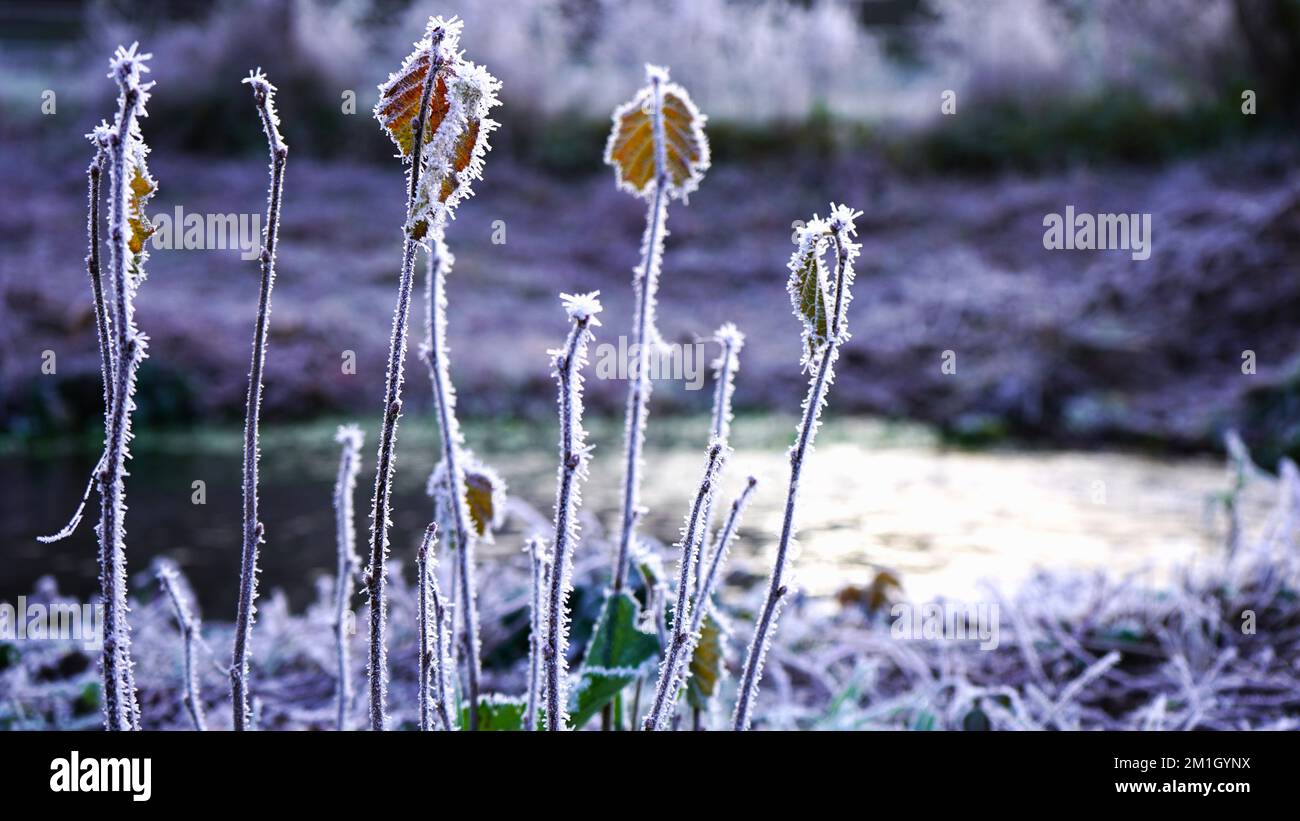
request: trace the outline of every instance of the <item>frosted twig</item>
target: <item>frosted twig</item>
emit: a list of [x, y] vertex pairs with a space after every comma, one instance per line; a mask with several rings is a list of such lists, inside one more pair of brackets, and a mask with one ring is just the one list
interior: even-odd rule
[[717, 546], [710, 558], [708, 569], [704, 574], [700, 594], [697, 599], [697, 604], [692, 613], [692, 633], [698, 633], [701, 623], [717, 584], [718, 574], [728, 555], [730, 544], [734, 536], [744, 510], [748, 504], [757, 485], [757, 478], [750, 476], [743, 491], [733, 502], [727, 519], [719, 536]]
[[581, 503], [580, 484], [587, 476], [590, 451], [582, 424], [583, 404], [583, 379], [581, 371], [587, 360], [587, 347], [592, 335], [591, 328], [600, 324], [597, 315], [601, 310], [597, 292], [580, 295], [561, 294], [561, 298], [572, 326], [563, 348], [551, 350], [553, 375], [557, 378], [560, 428], [560, 464], [558, 469], [554, 527], [554, 551], [549, 580], [544, 657], [546, 672], [546, 721], [548, 730], [555, 731], [567, 728], [567, 646], [569, 623], [567, 599], [571, 586], [572, 560], [579, 538], [577, 511]]
[[350, 666], [346, 618], [353, 593], [353, 580], [361, 563], [355, 547], [354, 503], [353, 498], [359, 470], [364, 434], [357, 425], [340, 425], [334, 440], [342, 445], [333, 501], [336, 517], [337, 557], [334, 610], [334, 624], [337, 670], [337, 717], [336, 728], [340, 731], [347, 730], [347, 710], [352, 698]]
[[[690, 609], [690, 582], [702, 535], [702, 514], [714, 492], [718, 473], [727, 455], [726, 446], [719, 440], [715, 439], [710, 442], [705, 469], [682, 531], [680, 564], [672, 632], [661, 663], [655, 694], [643, 726], [645, 730], [664, 730], [674, 712], [683, 660], [690, 657], [696, 635]], [[696, 600], [696, 608], [703, 603]]]
[[542, 643], [545, 629], [544, 592], [547, 581], [546, 559], [542, 542], [539, 538], [529, 538], [525, 548], [530, 560], [530, 590], [529, 673], [524, 728], [529, 731], [537, 730], [537, 713], [540, 696]]
[[159, 563], [156, 574], [171, 603], [183, 640], [183, 675], [185, 687], [184, 703], [189, 713], [196, 730], [202, 731], [207, 729], [201, 698], [195, 659], [196, 641], [201, 632], [197, 617], [192, 614], [179, 588], [176, 569], [170, 563]]
[[446, 277], [454, 263], [454, 257], [445, 245], [441, 227], [436, 227], [429, 243], [428, 268], [426, 283], [426, 323], [428, 337], [422, 351], [430, 376], [441, 444], [442, 458], [448, 485], [446, 502], [451, 514], [452, 546], [456, 553], [456, 585], [461, 608], [466, 664], [469, 704], [469, 728], [476, 731], [478, 725], [480, 657], [474, 554], [474, 535], [471, 531], [465, 500], [466, 493], [464, 467], [461, 456], [464, 444], [456, 414], [456, 394], [450, 378], [446, 333], [447, 319]]
[[[394, 449], [402, 402], [401, 398], [415, 254], [419, 242], [413, 222], [423, 162], [409, 160], [407, 218], [397, 300], [392, 324], [374, 496], [372, 505], [370, 564], [366, 576], [370, 601], [370, 642], [368, 666], [371, 728], [376, 731], [385, 729], [385, 707], [388, 674], [385, 639], [386, 602], [384, 597], [386, 580], [385, 562], [388, 551], [388, 528], [390, 524], [390, 499], [394, 470]], [[422, 42], [429, 65], [423, 84], [418, 111], [413, 128], [413, 146], [423, 146], [435, 81], [449, 55], [442, 45], [448, 30], [431, 20], [427, 40]]]
[[[784, 579], [789, 559], [789, 549], [795, 534], [794, 514], [803, 464], [815, 438], [841, 344], [848, 339], [845, 315], [854, 276], [853, 262], [859, 252], [859, 245], [851, 239], [856, 232], [854, 221], [859, 214], [846, 206], [832, 205], [830, 218], [825, 222], [815, 217], [798, 235], [798, 247], [790, 260], [791, 290], [796, 316], [804, 324], [805, 365], [813, 368], [796, 442], [790, 453], [791, 468], [781, 534], [766, 599], [748, 651], [733, 720], [734, 730], [748, 729], [772, 629], [779, 614], [779, 602], [788, 591]], [[818, 320], [824, 320], [824, 313], [806, 311], [800, 284], [809, 284], [823, 310], [826, 297], [821, 268], [821, 252], [828, 241], [835, 249], [835, 270], [832, 308], [828, 328], [819, 327]]]
[[[739, 353], [744, 344], [744, 335], [731, 323], [726, 323], [715, 332], [714, 339], [720, 344], [722, 349], [718, 359], [714, 361], [715, 377], [715, 392], [712, 411], [711, 438], [729, 444], [730, 425], [733, 417], [732, 406], [735, 374], [739, 367]], [[710, 495], [703, 512], [703, 530], [698, 559], [694, 573], [693, 596], [697, 601], [701, 600], [703, 578], [702, 573], [711, 550], [712, 511], [715, 497]]]
[[[138, 208], [155, 186], [144, 164], [148, 150], [139, 131], [138, 118], [143, 116], [153, 83], [141, 83], [141, 76], [149, 70], [146, 64], [151, 55], [138, 53], [135, 42], [129, 49], [119, 47], [110, 63], [109, 76], [119, 85], [118, 111], [111, 129], [104, 135], [109, 147], [110, 190], [109, 197], [110, 279], [114, 289], [111, 326], [115, 332], [114, 377], [103, 468], [100, 475], [101, 519], [99, 530], [101, 553], [101, 582], [105, 613], [103, 665], [105, 724], [109, 730], [139, 729], [139, 713], [136, 699], [127, 610], [125, 542], [125, 467], [130, 439], [136, 371], [146, 355], [147, 338], [137, 330], [134, 319], [134, 294], [144, 277], [145, 247], [128, 218], [136, 218], [142, 228], [147, 224], [142, 214], [128, 213], [128, 200]], [[138, 194], [133, 190], [138, 179], [147, 193]]]
[[258, 464], [260, 457], [259, 430], [263, 372], [266, 358], [272, 295], [275, 279], [275, 263], [283, 185], [283, 176], [289, 148], [279, 133], [279, 121], [274, 102], [275, 88], [258, 68], [242, 81], [250, 85], [267, 140], [271, 159], [269, 192], [263, 245], [260, 255], [261, 276], [246, 408], [243, 455], [243, 536], [240, 586], [231, 672], [234, 730], [245, 730], [249, 708], [247, 691], [249, 671], [248, 659], [255, 608], [258, 551], [265, 532], [258, 513]]
[[[88, 211], [87, 226], [89, 250], [86, 259], [87, 270], [91, 286], [101, 364], [101, 378], [104, 401], [105, 427], [108, 427], [113, 395], [115, 361], [111, 339], [111, 321], [104, 293], [101, 271], [99, 222], [100, 217], [101, 181], [108, 153], [107, 149], [108, 125], [103, 123], [87, 136], [95, 145], [95, 154], [88, 168]], [[103, 453], [91, 472], [80, 500], [67, 524], [55, 534], [38, 537], [40, 543], [53, 543], [71, 536], [83, 519], [84, 511], [95, 488], [107, 455]]]

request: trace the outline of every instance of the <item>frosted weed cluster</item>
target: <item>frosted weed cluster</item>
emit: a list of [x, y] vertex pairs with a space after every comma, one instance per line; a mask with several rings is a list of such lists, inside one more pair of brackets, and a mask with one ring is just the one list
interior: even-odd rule
[[[441, 440], [441, 459], [429, 480], [432, 520], [417, 553], [415, 602], [419, 729], [490, 728], [572, 730], [599, 713], [606, 728], [642, 725], [641, 694], [657, 659], [659, 672], [644, 715], [644, 729], [673, 729], [684, 692], [696, 724], [719, 690], [723, 620], [711, 603], [740, 517], [757, 483], [751, 478], [720, 531], [713, 532], [714, 491], [728, 456], [731, 404], [744, 336], [730, 323], [719, 329], [713, 416], [704, 469], [682, 530], [677, 578], [673, 595], [636, 530], [651, 382], [645, 360], [662, 341], [653, 320], [670, 201], [687, 199], [711, 164], [704, 115], [664, 68], [647, 66], [647, 84], [615, 112], [605, 155], [620, 188], [646, 202], [646, 226], [633, 284], [637, 296], [633, 336], [642, 360], [628, 394], [621, 529], [605, 603], [572, 685], [568, 648], [574, 565], [584, 546], [577, 518], [592, 452], [583, 427], [583, 372], [602, 308], [597, 293], [559, 295], [571, 328], [562, 346], [549, 352], [558, 390], [560, 449], [551, 547], [531, 539], [530, 675], [525, 699], [482, 693], [474, 543], [492, 539], [506, 505], [502, 480], [466, 448], [457, 421], [446, 339], [448, 317], [445, 281], [455, 261], [444, 239], [455, 212], [483, 171], [500, 83], [459, 49], [462, 21], [435, 16], [400, 68], [383, 83], [374, 113], [407, 168], [407, 207], [379, 437], [368, 566], [359, 574], [369, 596], [368, 674], [369, 727], [382, 731], [388, 724], [389, 533], [396, 444], [416, 258], [427, 256], [426, 335], [420, 351], [428, 367]], [[146, 345], [133, 320], [133, 297], [144, 277], [145, 241], [153, 230], [142, 208], [155, 189], [139, 127], [152, 84], [140, 81], [150, 57], [120, 48], [110, 66], [120, 91], [117, 118], [95, 130], [90, 180], [88, 268], [100, 338], [107, 429], [105, 451], [90, 485], [103, 499], [99, 536], [106, 625], [102, 654], [104, 724], [109, 730], [140, 729], [127, 617], [124, 481], [135, 375]], [[746, 728], [785, 584], [800, 470], [821, 418], [840, 345], [848, 338], [845, 317], [858, 247], [852, 240], [856, 211], [835, 205], [827, 221], [815, 217], [799, 235], [789, 286], [804, 335], [804, 367], [813, 373], [794, 450], [785, 524], [768, 595], [749, 655], [734, 725]], [[244, 436], [242, 563], [231, 667], [214, 666], [229, 677], [233, 729], [255, 728], [258, 710], [250, 685], [259, 548], [268, 538], [258, 516], [259, 424], [287, 147], [281, 134], [274, 87], [260, 69], [247, 76], [270, 155], [270, 177]], [[352, 697], [346, 617], [360, 560], [355, 551], [353, 500], [363, 435], [354, 425], [339, 428], [340, 460], [334, 496], [338, 542], [330, 628], [334, 634], [335, 728], [346, 729]], [[176, 568], [162, 565], [156, 572], [183, 638], [184, 702], [194, 728], [207, 729], [197, 656], [209, 652]], [[105, 166], [109, 169], [109, 288], [99, 271], [99, 181]], [[438, 544], [454, 555], [455, 579], [453, 598], [443, 597], [436, 572]], [[645, 594], [638, 599], [628, 577], [635, 565]], [[69, 525], [51, 540], [70, 534], [82, 515], [80, 506]]]

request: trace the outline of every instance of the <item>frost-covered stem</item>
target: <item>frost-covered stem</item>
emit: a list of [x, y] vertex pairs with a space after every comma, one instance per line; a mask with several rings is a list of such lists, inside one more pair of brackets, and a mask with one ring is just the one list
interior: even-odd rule
[[[111, 336], [111, 322], [101, 276], [99, 223], [100, 217], [101, 181], [107, 154], [106, 147], [98, 142], [99, 132], [89, 135], [97, 141], [96, 153], [88, 168], [88, 216], [87, 225], [89, 249], [86, 262], [91, 287], [101, 364], [101, 376], [104, 400], [104, 412], [106, 429], [112, 405], [115, 365]], [[82, 520], [85, 508], [95, 488], [104, 464], [103, 454], [92, 471], [76, 509], [66, 525], [55, 534], [38, 537], [38, 542], [51, 543], [67, 538], [74, 532]], [[101, 555], [101, 573], [106, 572]]]
[[653, 90], [652, 118], [655, 149], [656, 175], [653, 194], [648, 207], [642, 250], [642, 259], [634, 278], [636, 297], [633, 343], [637, 350], [637, 367], [635, 378], [630, 381], [626, 418], [624, 481], [619, 549], [613, 573], [613, 589], [615, 594], [621, 592], [626, 582], [629, 552], [634, 536], [639, 504], [641, 456], [644, 441], [651, 387], [649, 376], [649, 350], [654, 322], [655, 297], [663, 248], [664, 225], [667, 217], [666, 189], [668, 181], [662, 120], [662, 78], [656, 73], [651, 79]]
[[683, 531], [676, 603], [674, 608], [673, 629], [662, 663], [651, 708], [643, 724], [643, 730], [664, 730], [675, 706], [683, 658], [688, 658], [692, 650], [689, 646], [695, 635], [690, 614], [690, 583], [701, 537], [703, 511], [714, 491], [718, 472], [726, 455], [726, 447], [721, 441], [714, 440], [710, 443], [705, 470]]
[[[384, 730], [387, 676], [386, 639], [385, 562], [388, 550], [388, 527], [390, 523], [390, 499], [394, 469], [394, 452], [398, 420], [401, 409], [401, 392], [407, 342], [407, 333], [415, 257], [418, 241], [413, 234], [412, 218], [415, 214], [421, 165], [417, 155], [408, 170], [409, 184], [403, 258], [399, 277], [398, 298], [392, 325], [371, 523], [371, 555], [367, 578], [370, 605], [369, 692], [371, 729]], [[441, 46], [443, 29], [435, 29], [430, 40], [430, 66], [422, 89], [420, 105], [413, 132], [413, 146], [423, 146], [434, 82], [445, 59]]]
[[268, 142], [271, 164], [265, 235], [260, 257], [261, 281], [247, 396], [243, 454], [243, 538], [240, 585], [231, 673], [232, 690], [233, 728], [237, 731], [245, 730], [248, 719], [248, 658], [255, 607], [258, 550], [265, 532], [258, 513], [259, 418], [271, 307], [271, 295], [275, 280], [275, 263], [284, 173], [288, 147], [279, 133], [279, 122], [274, 107], [274, 86], [258, 71], [245, 80], [252, 88], [255, 102]]
[[621, 591], [626, 582], [630, 547], [635, 536], [636, 512], [639, 506], [641, 457], [648, 414], [648, 406], [652, 385], [649, 375], [650, 330], [653, 326], [653, 316], [662, 245], [662, 226], [668, 214], [663, 185], [657, 185], [647, 215], [647, 226], [643, 242], [643, 258], [635, 276], [636, 314], [632, 343], [637, 349], [636, 374], [629, 387], [625, 436], [625, 465], [620, 542], [613, 578], [613, 587], [616, 594]]
[[[722, 346], [720, 357], [715, 363], [715, 391], [712, 412], [710, 438], [727, 444], [729, 440], [735, 372], [739, 366], [738, 353], [743, 346], [744, 336], [729, 323], [715, 332], [715, 338]], [[693, 596], [697, 602], [701, 600], [704, 564], [710, 555], [711, 544], [710, 540], [714, 497], [710, 496], [703, 512], [703, 533], [698, 559], [694, 573]]]
[[346, 617], [353, 592], [353, 580], [359, 565], [359, 558], [356, 553], [353, 497], [360, 465], [360, 453], [364, 436], [361, 430], [353, 425], [339, 426], [335, 440], [341, 444], [340, 462], [333, 497], [336, 521], [337, 557], [334, 624], [337, 670], [337, 719], [336, 728], [340, 731], [347, 729], [347, 709], [351, 701], [351, 682]]
[[183, 674], [186, 691], [184, 702], [196, 730], [207, 730], [201, 699], [195, 659], [196, 642], [200, 634], [198, 619], [192, 614], [177, 585], [176, 571], [168, 565], [161, 565], [157, 571], [157, 576], [171, 603], [183, 640]]
[[540, 694], [539, 690], [540, 682], [541, 654], [545, 617], [543, 609], [543, 593], [547, 579], [541, 539], [529, 538], [526, 549], [530, 557], [531, 580], [529, 651], [529, 670], [525, 722], [524, 726], [527, 731], [537, 730], [537, 711]]
[[692, 633], [698, 633], [709, 602], [716, 587], [718, 574], [721, 566], [726, 560], [730, 545], [744, 510], [752, 496], [757, 484], [757, 479], [751, 476], [741, 494], [733, 501], [730, 512], [718, 539], [718, 544], [710, 559], [708, 569], [702, 576], [701, 591], [696, 600], [697, 603], [692, 613]]
[[844, 338], [842, 320], [847, 298], [849, 247], [837, 232], [833, 240], [836, 251], [835, 295], [829, 337], [806, 395], [796, 444], [790, 454], [791, 468], [781, 534], [764, 606], [748, 650], [733, 720], [733, 728], [738, 731], [748, 730], [772, 630], [778, 614], [780, 600], [787, 592], [784, 578], [788, 563], [788, 551], [795, 534], [794, 516], [803, 463], [820, 424], [820, 416], [833, 375], [834, 365], [838, 358], [840, 345]]
[[580, 503], [579, 481], [586, 476], [588, 453], [582, 422], [582, 379], [580, 371], [586, 360], [586, 350], [599, 306], [593, 299], [585, 311], [568, 307], [573, 324], [563, 349], [553, 352], [553, 366], [558, 385], [559, 416], [561, 429], [560, 452], [555, 510], [554, 551], [549, 578], [545, 646], [547, 730], [552, 731], [563, 730], [567, 722], [567, 646], [569, 619], [567, 601], [571, 580], [572, 557], [578, 538], [577, 509]]
[[429, 587], [431, 570], [429, 556], [431, 545], [436, 541], [437, 523], [431, 523], [427, 528], [417, 554], [417, 591], [418, 667], [419, 671], [418, 696], [419, 730], [430, 731], [430, 689], [432, 654], [429, 646], [430, 634], [429, 612], [431, 608]]
[[110, 178], [109, 208], [110, 276], [114, 291], [112, 326], [115, 336], [115, 368], [104, 461], [100, 475], [101, 517], [99, 532], [103, 572], [101, 582], [104, 610], [103, 669], [106, 728], [110, 730], [138, 729], [138, 712], [134, 690], [127, 609], [125, 555], [125, 464], [130, 437], [135, 375], [140, 361], [145, 357], [146, 341], [134, 325], [134, 284], [130, 281], [127, 266], [131, 253], [126, 215], [128, 190], [127, 144], [132, 137], [147, 89], [140, 84], [143, 57], [132, 50], [120, 50], [113, 63], [113, 76], [119, 87], [119, 108], [113, 127], [108, 133]]
[[455, 701], [452, 693], [450, 681], [455, 666], [450, 653], [450, 645], [452, 633], [450, 611], [441, 594], [435, 570], [431, 568], [429, 577], [430, 597], [432, 608], [434, 639], [433, 651], [435, 655], [432, 670], [432, 682], [434, 697], [433, 707], [445, 731], [452, 731], [456, 729], [454, 714]]
[[86, 260], [88, 275], [91, 283], [101, 362], [101, 373], [106, 417], [113, 403], [113, 374], [115, 366], [111, 344], [111, 322], [108, 307], [105, 299], [101, 272], [99, 223], [100, 215], [101, 181], [107, 153], [102, 146], [97, 146], [95, 156], [88, 169], [88, 234], [89, 248]]
[[465, 491], [463, 467], [460, 459], [462, 440], [455, 410], [455, 394], [450, 377], [446, 335], [447, 322], [445, 284], [453, 259], [443, 240], [441, 227], [436, 227], [431, 238], [426, 285], [426, 324], [430, 334], [425, 348], [441, 442], [442, 457], [449, 477], [454, 548], [456, 553], [456, 583], [459, 601], [463, 602], [461, 615], [466, 653], [467, 686], [469, 701], [469, 729], [474, 732], [478, 726], [479, 678], [481, 667], [474, 571], [473, 540], [468, 523], [468, 513], [465, 507]]

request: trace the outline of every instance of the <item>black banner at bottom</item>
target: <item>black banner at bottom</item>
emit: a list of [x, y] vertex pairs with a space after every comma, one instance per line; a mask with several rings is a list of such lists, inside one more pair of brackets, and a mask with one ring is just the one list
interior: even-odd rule
[[294, 808], [375, 806], [375, 802], [425, 801], [446, 790], [445, 799], [485, 801], [484, 807], [537, 806], [541, 790], [566, 806], [599, 800], [604, 789], [612, 807], [643, 801], [670, 801], [684, 785], [692, 794], [691, 805], [735, 809], [748, 802], [796, 801], [810, 809], [841, 807], [846, 798], [875, 803], [877, 799], [923, 804], [975, 802], [989, 810], [1044, 798], [1067, 807], [1196, 799], [1208, 807], [1239, 807], [1260, 799], [1277, 803], [1293, 788], [1296, 734], [1054, 733], [865, 733], [621, 733], [533, 734], [193, 733], [13, 733], [0, 735], [6, 809], [106, 807], [131, 814], [138, 810], [218, 807], [235, 801], [287, 803]]

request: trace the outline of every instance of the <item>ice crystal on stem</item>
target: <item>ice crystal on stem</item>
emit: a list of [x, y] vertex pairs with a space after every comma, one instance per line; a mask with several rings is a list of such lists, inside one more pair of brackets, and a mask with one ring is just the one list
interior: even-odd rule
[[[766, 655], [782, 601], [790, 590], [784, 581], [795, 532], [795, 509], [803, 466], [818, 429], [841, 344], [849, 338], [845, 314], [854, 277], [853, 264], [861, 248], [853, 239], [856, 233], [854, 221], [861, 214], [843, 205], [832, 205], [828, 221], [814, 217], [799, 233], [795, 251], [788, 266], [791, 274], [789, 284], [795, 315], [803, 327], [803, 367], [813, 371], [790, 459], [791, 467], [781, 534], [767, 594], [748, 650], [733, 720], [734, 730], [748, 730]], [[833, 277], [827, 276], [821, 257], [828, 247], [834, 251], [835, 269]]]
[[260, 257], [261, 274], [257, 318], [255, 328], [247, 398], [243, 456], [243, 528], [242, 563], [231, 675], [234, 730], [245, 730], [250, 708], [248, 700], [249, 648], [256, 609], [258, 552], [264, 536], [264, 528], [259, 519], [259, 509], [260, 411], [263, 388], [262, 377], [266, 360], [284, 175], [288, 147], [279, 132], [279, 118], [274, 105], [275, 88], [258, 68], [242, 81], [250, 85], [267, 140], [270, 157], [270, 177], [265, 232]]
[[652, 705], [643, 725], [646, 730], [666, 730], [673, 715], [684, 662], [692, 654], [692, 644], [696, 637], [692, 631], [690, 589], [693, 570], [702, 537], [703, 511], [715, 491], [718, 473], [728, 454], [727, 446], [717, 439], [710, 442], [705, 469], [682, 531], [676, 601], [673, 613], [673, 629], [661, 663], [658, 681]]
[[592, 334], [591, 328], [600, 324], [597, 316], [601, 309], [597, 292], [579, 295], [561, 294], [561, 299], [572, 326], [563, 348], [551, 350], [553, 373], [557, 380], [561, 435], [554, 524], [554, 554], [549, 580], [544, 654], [546, 673], [546, 728], [552, 731], [565, 729], [567, 724], [567, 648], [569, 625], [567, 599], [572, 585], [571, 578], [573, 558], [579, 539], [577, 512], [581, 504], [580, 485], [587, 477], [590, 450], [582, 424], [583, 406], [583, 379], [581, 370], [587, 361], [587, 350]]
[[629, 380], [625, 436], [624, 481], [619, 544], [613, 571], [613, 592], [621, 592], [626, 581], [629, 552], [635, 543], [635, 528], [639, 507], [640, 473], [651, 386], [649, 378], [650, 345], [660, 339], [654, 323], [655, 300], [663, 251], [668, 198], [684, 199], [696, 189], [710, 163], [709, 146], [703, 129], [706, 119], [681, 86], [669, 82], [667, 69], [646, 65], [647, 82], [630, 101], [615, 109], [612, 127], [605, 149], [604, 161], [615, 169], [617, 187], [647, 200], [646, 226], [641, 248], [641, 263], [634, 269], [635, 317], [631, 342], [639, 353], [634, 379]]
[[[497, 82], [486, 71], [464, 60], [457, 49], [462, 21], [432, 17], [425, 34], [397, 72], [379, 86], [380, 98], [373, 113], [392, 139], [407, 166], [408, 186], [403, 255], [391, 336], [371, 528], [371, 550], [368, 580], [371, 608], [369, 668], [371, 727], [384, 729], [387, 670], [385, 639], [386, 604], [384, 593], [396, 435], [399, 417], [416, 249], [432, 236], [432, 252], [445, 251], [441, 236], [456, 204], [471, 194], [470, 184], [480, 176], [488, 137], [495, 124], [484, 115], [496, 104]], [[441, 328], [445, 328], [445, 297], [439, 282], [431, 286], [431, 335], [429, 360], [435, 376], [435, 395], [456, 520], [453, 524], [469, 656], [470, 728], [477, 728], [478, 639], [474, 613], [471, 546], [463, 500], [464, 477], [457, 456], [460, 437], [455, 425]], [[431, 273], [444, 270], [431, 259]]]
[[196, 649], [201, 637], [199, 620], [192, 612], [181, 590], [177, 571], [173, 564], [163, 562], [158, 565], [156, 575], [172, 606], [183, 640], [183, 675], [185, 690], [183, 701], [196, 730], [202, 731], [207, 729], [203, 708], [196, 665]]
[[357, 425], [340, 425], [334, 439], [342, 446], [333, 499], [336, 518], [337, 550], [333, 628], [335, 636], [337, 672], [337, 715], [336, 728], [341, 731], [347, 729], [347, 709], [351, 702], [351, 678], [346, 619], [353, 594], [353, 583], [361, 561], [355, 550], [354, 495], [360, 463], [364, 434]]

